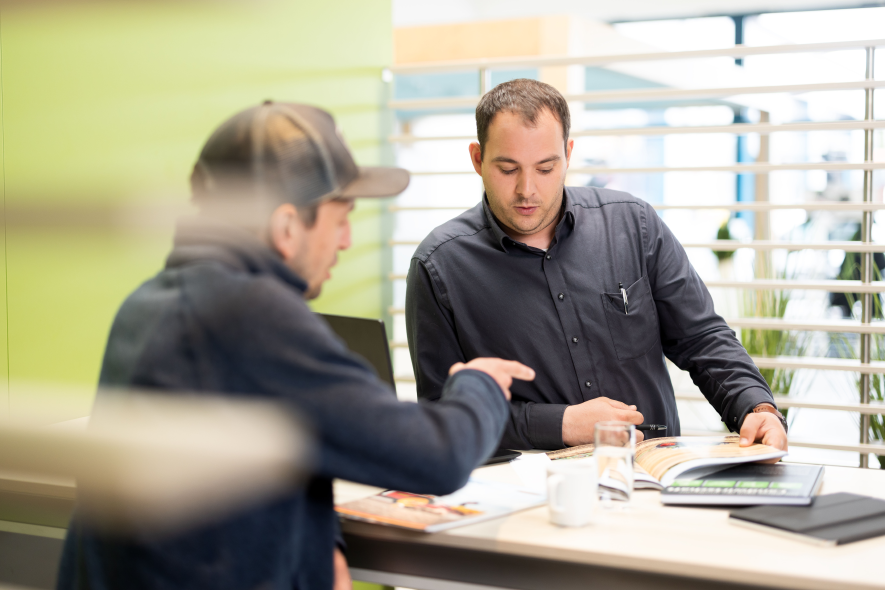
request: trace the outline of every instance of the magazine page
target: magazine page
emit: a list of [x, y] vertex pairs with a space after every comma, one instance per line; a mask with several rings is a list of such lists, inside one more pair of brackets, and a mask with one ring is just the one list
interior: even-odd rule
[[[592, 457], [594, 447], [593, 443], [545, 453], [550, 460], [583, 459], [581, 458]], [[640, 465], [634, 461], [634, 489], [648, 489], [660, 491], [664, 488], [659, 481], [653, 477]], [[624, 486], [611, 478], [606, 478], [598, 483], [619, 495], [627, 496]]]
[[729, 465], [780, 458], [786, 455], [786, 451], [782, 451], [766, 445], [756, 444], [746, 447], [739, 447], [739, 435], [731, 435], [716, 437], [669, 437], [650, 439], [636, 445], [635, 461], [665, 487], [686, 471], [697, 468]]
[[[729, 465], [784, 457], [787, 453], [766, 445], [756, 444], [746, 447], [739, 447], [739, 434], [713, 437], [668, 437], [649, 439], [637, 444], [634, 465], [634, 489], [654, 489], [661, 490], [686, 471], [699, 468], [708, 468], [711, 473]], [[593, 456], [594, 444], [587, 444], [546, 453], [551, 460], [576, 459]]]
[[651, 489], [660, 491], [664, 489], [664, 488], [658, 480], [650, 475], [642, 466], [635, 462], [634, 463], [634, 489]]
[[448, 496], [436, 496], [389, 490], [370, 497], [345, 503], [336, 507], [336, 511], [345, 518], [411, 529], [431, 533], [499, 517], [521, 510], [541, 505], [546, 502], [546, 496], [531, 490], [508, 484], [471, 479], [465, 487]]
[[578, 446], [570, 447], [554, 451], [547, 452], [546, 454], [550, 460], [569, 459], [576, 459], [590, 457], [592, 456], [594, 448], [594, 444], [587, 444]]

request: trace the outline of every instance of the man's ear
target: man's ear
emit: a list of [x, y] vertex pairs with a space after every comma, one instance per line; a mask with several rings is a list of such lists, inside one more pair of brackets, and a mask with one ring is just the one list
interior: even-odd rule
[[477, 174], [482, 175], [482, 157], [480, 145], [478, 142], [474, 142], [469, 145], [469, 150], [471, 161]]
[[573, 139], [569, 139], [567, 143], [567, 151], [566, 156], [567, 168], [570, 163], [570, 159], [573, 149], [574, 144], [574, 140]]
[[283, 259], [288, 261], [296, 255], [299, 242], [296, 238], [296, 226], [301, 222], [295, 205], [286, 203], [277, 207], [271, 215], [269, 227], [269, 238], [270, 244], [280, 255]]

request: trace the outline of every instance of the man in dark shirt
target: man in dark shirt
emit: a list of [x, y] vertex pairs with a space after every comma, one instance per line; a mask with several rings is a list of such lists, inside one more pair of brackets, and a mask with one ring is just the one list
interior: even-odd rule
[[439, 400], [449, 364], [489, 355], [516, 359], [537, 370], [534, 382], [514, 384], [510, 419], [501, 444], [508, 448], [555, 448], [592, 442], [595, 423], [606, 419], [667, 425], [666, 437], [680, 435], [680, 425], [665, 356], [687, 371], [730, 430], [740, 431], [743, 445], [759, 440], [786, 450], [786, 425], [776, 408], [768, 385], [723, 319], [715, 313], [709, 292], [689, 262], [679, 242], [648, 204], [626, 193], [603, 189], [563, 187], [573, 144], [568, 138], [570, 115], [565, 99], [551, 86], [530, 80], [515, 80], [498, 86], [484, 96], [476, 110], [478, 141], [470, 146], [470, 158], [486, 189], [482, 201], [467, 212], [435, 229], [418, 247], [411, 262], [406, 299], [407, 334], [420, 398]]
[[75, 515], [66, 538], [58, 588], [103, 590], [115, 588], [312, 589], [349, 588], [348, 566], [335, 542], [340, 536], [332, 499], [332, 478], [421, 493], [442, 494], [461, 488], [474, 468], [493, 452], [506, 422], [511, 378], [531, 379], [533, 371], [515, 362], [484, 358], [453, 366], [437, 405], [401, 403], [365, 362], [352, 354], [324, 321], [310, 311], [305, 300], [318, 295], [338, 252], [350, 246], [349, 214], [355, 197], [384, 196], [401, 192], [409, 181], [405, 170], [357, 167], [328, 113], [308, 106], [267, 102], [232, 117], [213, 134], [202, 151], [192, 179], [194, 199], [202, 214], [179, 225], [165, 269], [141, 286], [124, 302], [112, 326], [99, 380], [102, 387], [270, 398], [292, 407], [309, 422], [318, 440], [313, 477], [304, 488], [217, 522], [170, 538], [137, 529], [123, 538], [99, 532]]

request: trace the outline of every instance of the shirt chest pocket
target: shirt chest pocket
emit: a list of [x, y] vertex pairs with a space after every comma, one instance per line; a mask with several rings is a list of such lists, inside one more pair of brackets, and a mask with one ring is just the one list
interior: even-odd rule
[[626, 360], [644, 356], [659, 340], [659, 327], [656, 311], [647, 275], [625, 289], [627, 296], [626, 311], [622, 292], [601, 294], [603, 306], [613, 345], [619, 360]]

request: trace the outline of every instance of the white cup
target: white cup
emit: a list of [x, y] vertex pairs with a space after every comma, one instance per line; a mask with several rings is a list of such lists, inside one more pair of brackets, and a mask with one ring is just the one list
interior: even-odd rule
[[579, 527], [587, 525], [591, 520], [598, 501], [597, 490], [597, 468], [594, 458], [562, 459], [551, 462], [548, 468], [547, 486], [550, 521], [558, 526]]

